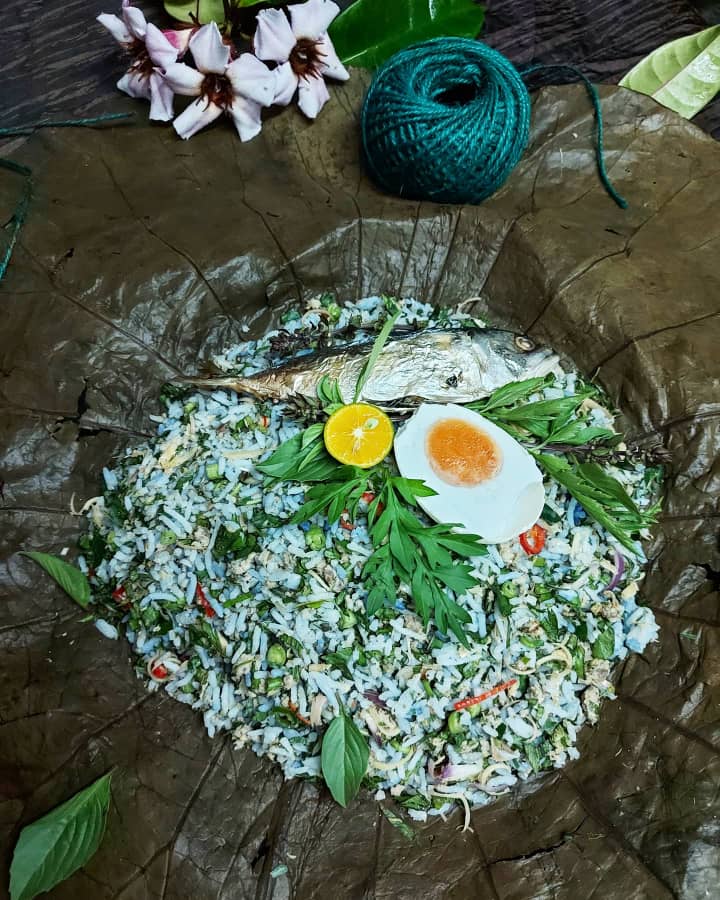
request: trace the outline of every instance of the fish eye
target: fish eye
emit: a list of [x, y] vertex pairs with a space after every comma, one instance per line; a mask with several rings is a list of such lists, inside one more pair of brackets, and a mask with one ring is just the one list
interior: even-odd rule
[[517, 335], [514, 341], [517, 348], [518, 349], [523, 352], [530, 352], [536, 349], [537, 345], [532, 339], [525, 335]]
[[447, 378], [445, 383], [448, 388], [455, 388], [462, 379], [462, 373], [452, 375]]

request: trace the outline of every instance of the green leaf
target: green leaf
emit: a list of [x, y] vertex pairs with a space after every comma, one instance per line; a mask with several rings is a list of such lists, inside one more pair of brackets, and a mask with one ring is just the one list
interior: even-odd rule
[[[175, 0], [164, 0], [165, 11], [175, 20], [188, 23], [192, 22], [192, 16], [196, 16], [201, 25], [214, 21], [220, 24], [224, 23], [225, 17], [223, 0]], [[241, 1], [238, 5], [250, 5]]]
[[40, 819], [22, 829], [14, 851], [10, 872], [10, 888], [11, 900], [30, 900], [39, 894], [50, 890], [87, 863], [99, 847], [104, 835], [110, 797], [111, 771]]
[[597, 659], [608, 660], [613, 657], [615, 646], [615, 635], [612, 626], [606, 625], [592, 644], [592, 656]]
[[547, 443], [567, 444], [576, 446], [587, 444], [593, 441], [615, 438], [616, 434], [612, 430], [596, 426], [586, 426], [582, 421], [572, 420], [559, 428], [552, 431], [549, 436]]
[[528, 741], [524, 742], [524, 747], [527, 758], [534, 772], [538, 772], [542, 767], [542, 757], [539, 749], [536, 744]]
[[472, 566], [457, 563], [454, 565], [439, 567], [432, 570], [432, 575], [441, 581], [451, 590], [460, 595], [476, 585], [477, 579], [470, 574]]
[[471, 0], [365, 0], [357, 0], [334, 21], [330, 28], [330, 36], [341, 59], [347, 65], [374, 68], [381, 64], [397, 51], [414, 43], [440, 36], [455, 36], [475, 38], [481, 30], [484, 18], [484, 9]]
[[333, 797], [341, 806], [346, 807], [357, 793], [368, 766], [369, 756], [369, 749], [366, 741], [351, 718], [343, 709], [340, 715], [331, 722], [323, 738], [321, 754], [321, 765], [323, 776]]
[[482, 413], [499, 407], [515, 405], [543, 387], [546, 383], [546, 377], [537, 377], [517, 382], [512, 382], [497, 389], [485, 400], [470, 404], [469, 407]]
[[520, 405], [507, 411], [503, 410], [502, 415], [505, 421], [514, 422], [523, 426], [526, 422], [536, 421], [547, 422], [557, 419], [563, 419], [572, 414], [584, 399], [583, 395], [573, 395], [573, 396], [554, 399], [537, 401]]
[[623, 486], [617, 479], [605, 472], [599, 464], [590, 462], [578, 465], [578, 473], [599, 490], [614, 499], [634, 513], [641, 514], [636, 505]]
[[393, 327], [402, 312], [398, 307], [395, 312], [387, 319], [374, 341], [371, 351], [362, 369], [356, 385], [353, 402], [357, 403], [364, 387], [389, 337]]
[[680, 38], [663, 45], [642, 60], [620, 81], [620, 85], [637, 92], [649, 95], [658, 102], [688, 119], [692, 118], [713, 98], [720, 88], [720, 25], [716, 25], [696, 34]]
[[31, 551], [21, 553], [32, 559], [40, 565], [73, 600], [86, 609], [90, 602], [91, 593], [89, 583], [86, 577], [80, 570], [59, 558], [49, 554]]
[[301, 448], [305, 449], [323, 433], [324, 427], [324, 423], [317, 423], [308, 427], [301, 435]]
[[390, 824], [394, 827], [399, 830], [402, 835], [408, 840], [413, 841], [416, 836], [415, 832], [410, 825], [406, 823], [403, 819], [388, 808], [381, 806], [381, 811]]

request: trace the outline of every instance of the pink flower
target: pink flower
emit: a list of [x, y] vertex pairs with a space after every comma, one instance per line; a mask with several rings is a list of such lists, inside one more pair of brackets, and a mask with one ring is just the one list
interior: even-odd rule
[[105, 27], [131, 57], [131, 63], [127, 72], [117, 83], [118, 88], [133, 97], [151, 100], [150, 119], [169, 122], [173, 117], [173, 94], [162, 78], [162, 71], [177, 60], [180, 50], [156, 26], [147, 22], [143, 13], [131, 5], [129, 0], [122, 0], [122, 19], [115, 15], [101, 14], [96, 20]]
[[198, 70], [181, 63], [175, 63], [167, 67], [164, 76], [167, 85], [176, 93], [197, 98], [172, 123], [180, 138], [187, 139], [225, 113], [231, 117], [242, 141], [248, 141], [261, 131], [261, 108], [272, 105], [276, 91], [276, 74], [250, 53], [244, 53], [230, 63], [230, 48], [224, 43], [216, 24], [212, 22], [200, 28], [188, 43]]
[[330, 96], [323, 78], [328, 77], [342, 81], [349, 79], [349, 74], [338, 58], [327, 32], [327, 28], [341, 10], [332, 0], [307, 0], [306, 3], [288, 6], [289, 20], [283, 12], [275, 8], [258, 12], [254, 47], [257, 58], [278, 63], [275, 103], [287, 106], [298, 89], [298, 106], [309, 118], [314, 119]]

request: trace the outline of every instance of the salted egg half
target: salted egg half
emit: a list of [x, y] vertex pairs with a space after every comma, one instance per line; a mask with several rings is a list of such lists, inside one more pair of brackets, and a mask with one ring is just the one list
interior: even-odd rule
[[422, 480], [437, 492], [435, 496], [419, 498], [418, 502], [427, 514], [437, 522], [458, 524], [463, 532], [478, 534], [485, 543], [501, 543], [512, 539], [530, 528], [540, 516], [545, 500], [542, 475], [531, 455], [507, 433], [478, 413], [455, 404], [422, 404], [407, 423], [397, 433], [394, 444], [395, 459], [402, 476]]

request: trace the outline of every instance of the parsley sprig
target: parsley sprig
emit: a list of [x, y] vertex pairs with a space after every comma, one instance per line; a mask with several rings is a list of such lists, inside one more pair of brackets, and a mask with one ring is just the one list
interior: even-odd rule
[[480, 582], [472, 573], [472, 565], [457, 560], [479, 555], [485, 551], [477, 535], [455, 533], [454, 529], [461, 526], [449, 524], [426, 525], [418, 516], [419, 505], [418, 498], [436, 495], [435, 491], [420, 480], [408, 479], [392, 474], [388, 466], [382, 466], [382, 487], [368, 508], [369, 532], [375, 550], [362, 571], [368, 588], [367, 609], [371, 616], [384, 606], [393, 605], [403, 585], [410, 593], [416, 610], [426, 627], [432, 617], [441, 633], [451, 631], [464, 646], [468, 644], [464, 626], [471, 620], [469, 614], [452, 598], [462, 595]]
[[313, 425], [280, 446], [258, 469], [265, 474], [282, 481], [298, 481], [310, 484], [303, 506], [292, 516], [291, 523], [300, 524], [319, 514], [325, 514], [329, 522], [334, 523], [346, 512], [352, 519], [356, 518], [363, 493], [371, 489], [375, 496], [368, 506], [368, 528], [374, 551], [365, 565], [363, 575], [368, 590], [367, 611], [372, 616], [384, 607], [395, 605], [397, 598], [403, 591], [409, 594], [417, 612], [427, 626], [433, 618], [441, 633], [452, 632], [464, 645], [468, 643], [464, 627], [471, 617], [454, 599], [478, 584], [470, 564], [461, 561], [486, 552], [477, 536], [455, 533], [456, 525], [446, 524], [429, 525], [420, 518], [419, 498], [436, 494], [424, 482], [400, 477], [384, 462], [368, 470], [338, 463], [326, 453], [318, 425]]

